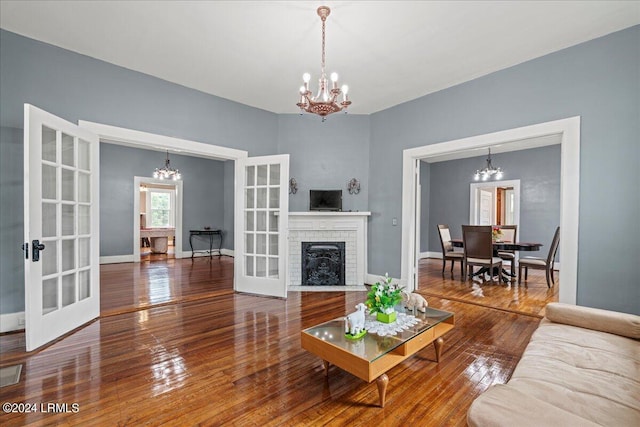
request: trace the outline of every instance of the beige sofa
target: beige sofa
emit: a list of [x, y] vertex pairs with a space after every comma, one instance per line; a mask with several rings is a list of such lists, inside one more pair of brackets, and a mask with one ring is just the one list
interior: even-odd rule
[[467, 415], [468, 425], [472, 427], [489, 426], [617, 426], [640, 426], [640, 316], [552, 302], [546, 307], [546, 316], [533, 335], [508, 384], [492, 386], [472, 403]]

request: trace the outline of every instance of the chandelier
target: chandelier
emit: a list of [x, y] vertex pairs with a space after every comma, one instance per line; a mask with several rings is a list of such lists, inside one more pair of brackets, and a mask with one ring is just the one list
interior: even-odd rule
[[486, 160], [486, 167], [481, 170], [476, 170], [474, 176], [474, 180], [477, 181], [481, 179], [485, 181], [491, 177], [491, 176], [495, 176], [495, 179], [501, 179], [503, 175], [503, 172], [501, 168], [497, 168], [492, 165], [490, 147], [488, 156]]
[[163, 180], [166, 179], [180, 180], [181, 176], [178, 169], [174, 169], [170, 166], [169, 153], [167, 150], [167, 155], [164, 167], [160, 168], [156, 168], [153, 174], [154, 178]]
[[[306, 112], [320, 115], [324, 122], [327, 115], [346, 109], [351, 103], [348, 99], [348, 86], [343, 84], [342, 88], [338, 88], [338, 74], [334, 72], [330, 75], [331, 81], [331, 89], [325, 73], [325, 26], [326, 20], [330, 13], [330, 8], [326, 6], [321, 6], [316, 10], [322, 21], [322, 43], [321, 74], [319, 80], [318, 92], [314, 97], [309, 88], [309, 82], [311, 77], [309, 73], [303, 73], [303, 80], [304, 84], [300, 88], [300, 92], [301, 98], [297, 105], [301, 110]], [[338, 103], [337, 99], [342, 93], [342, 102]]]

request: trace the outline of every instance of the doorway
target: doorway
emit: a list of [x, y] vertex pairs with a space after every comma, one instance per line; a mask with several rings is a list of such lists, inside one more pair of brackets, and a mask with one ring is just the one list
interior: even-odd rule
[[575, 305], [577, 297], [577, 262], [578, 240], [579, 198], [580, 116], [575, 117], [456, 140], [409, 149], [403, 151], [402, 243], [401, 256], [401, 281], [410, 290], [417, 289], [418, 277], [419, 248], [416, 236], [416, 219], [420, 217], [420, 207], [417, 202], [416, 189], [419, 185], [419, 160], [436, 155], [453, 155], [470, 150], [499, 146], [502, 151], [514, 151], [526, 148], [556, 144], [561, 145], [561, 189], [560, 212], [561, 245], [560, 250], [563, 267], [560, 272], [560, 280], [559, 301]]
[[[246, 287], [250, 283], [264, 285], [265, 295], [286, 297], [286, 274], [288, 267], [288, 248], [285, 235], [288, 229], [288, 199], [285, 191], [289, 176], [289, 155], [249, 157], [247, 151], [224, 147], [96, 123], [80, 120], [79, 125], [99, 136], [101, 142], [160, 151], [172, 150], [190, 156], [221, 160], [234, 160], [234, 185], [233, 202], [234, 206], [233, 231], [234, 250], [240, 253], [234, 260], [234, 290], [241, 292], [254, 292]], [[244, 203], [249, 201], [245, 193], [252, 186], [256, 187], [253, 203], [260, 203], [268, 199], [269, 215], [273, 215], [278, 220], [268, 221], [269, 230], [263, 231], [262, 213], [255, 218], [259, 227], [255, 232], [268, 234], [270, 245], [268, 254], [258, 257], [245, 256], [244, 246], [246, 218], [244, 210]], [[277, 271], [278, 292], [272, 292], [275, 280], [273, 271]], [[264, 274], [263, 263], [268, 263], [270, 275]], [[269, 199], [263, 198], [265, 188]], [[255, 269], [244, 268], [248, 265], [253, 265]], [[265, 249], [260, 247], [259, 256]], [[262, 209], [259, 204], [256, 209]]]
[[475, 183], [470, 183], [469, 224], [474, 225], [518, 225], [520, 221], [520, 180], [508, 180], [504, 181]]
[[182, 222], [183, 212], [183, 181], [170, 182], [152, 178], [135, 176], [133, 189], [138, 189], [134, 194], [133, 242], [134, 254], [134, 262], [183, 258], [182, 244], [183, 226]]

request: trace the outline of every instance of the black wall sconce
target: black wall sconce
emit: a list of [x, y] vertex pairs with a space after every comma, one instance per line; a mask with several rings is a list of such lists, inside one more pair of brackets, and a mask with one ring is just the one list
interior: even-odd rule
[[296, 194], [298, 190], [298, 185], [296, 180], [292, 177], [289, 181], [289, 194]]
[[349, 194], [358, 194], [360, 191], [360, 183], [356, 178], [352, 178], [347, 184], [347, 188], [349, 192]]

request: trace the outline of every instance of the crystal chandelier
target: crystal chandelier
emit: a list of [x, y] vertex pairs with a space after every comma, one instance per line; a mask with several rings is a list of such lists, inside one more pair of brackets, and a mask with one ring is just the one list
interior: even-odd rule
[[481, 179], [484, 181], [495, 175], [495, 179], [501, 179], [503, 175], [503, 172], [501, 168], [495, 168], [492, 164], [490, 147], [488, 156], [486, 160], [486, 167], [481, 170], [476, 170], [474, 176], [474, 180], [477, 181]]
[[[331, 74], [331, 89], [329, 85], [325, 72], [325, 26], [326, 20], [330, 13], [330, 8], [326, 6], [321, 6], [316, 10], [322, 21], [322, 45], [321, 74], [319, 80], [319, 88], [315, 97], [309, 89], [309, 82], [311, 77], [309, 73], [304, 73], [303, 78], [304, 85], [300, 87], [300, 92], [301, 98], [297, 105], [301, 110], [306, 112], [320, 115], [324, 122], [327, 115], [346, 109], [351, 103], [348, 99], [348, 86], [343, 84], [342, 88], [338, 88], [338, 76], [335, 72]], [[338, 103], [337, 99], [342, 93], [342, 102]]]
[[181, 176], [178, 169], [174, 169], [170, 166], [169, 153], [167, 150], [167, 155], [164, 167], [160, 168], [156, 168], [153, 174], [154, 178], [163, 180], [166, 179], [180, 180]]

